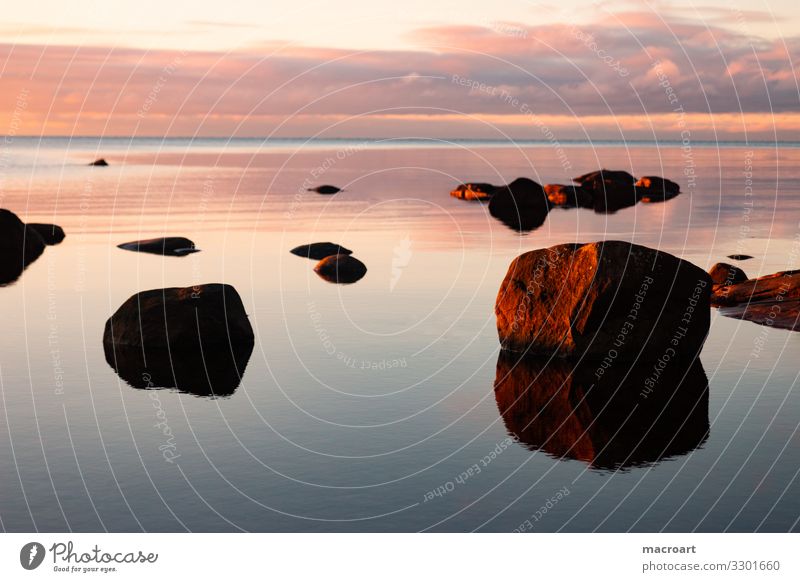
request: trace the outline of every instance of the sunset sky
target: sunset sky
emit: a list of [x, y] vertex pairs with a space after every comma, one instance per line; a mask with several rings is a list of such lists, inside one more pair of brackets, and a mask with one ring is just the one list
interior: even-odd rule
[[800, 131], [800, 94], [793, 66], [800, 53], [800, 22], [794, 0], [600, 1], [531, 2], [520, 0], [496, 2], [411, 0], [407, 2], [294, 0], [230, 0], [226, 2], [109, 2], [49, 0], [5, 5], [0, 32], [1, 79], [0, 132], [7, 135], [160, 135], [377, 137], [402, 136], [546, 139], [550, 132], [559, 139], [680, 139], [688, 131], [693, 139], [797, 139]]

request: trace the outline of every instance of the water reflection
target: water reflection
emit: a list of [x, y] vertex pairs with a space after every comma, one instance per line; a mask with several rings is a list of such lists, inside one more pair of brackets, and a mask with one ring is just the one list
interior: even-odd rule
[[577, 363], [554, 359], [531, 358], [501, 353], [496, 367], [495, 395], [498, 407], [508, 431], [531, 450], [542, 450], [556, 458], [582, 460], [597, 469], [615, 469], [652, 464], [669, 457], [686, 454], [702, 445], [709, 436], [708, 401], [708, 381], [699, 359], [688, 365], [671, 362], [662, 369], [652, 363], [631, 367], [628, 363], [616, 362], [599, 374], [597, 362]]
[[143, 349], [139, 347], [115, 345], [109, 342], [104, 342], [105, 359], [121, 378], [132, 387], [141, 389], [172, 388], [199, 396], [227, 396], [233, 394], [240, 384], [254, 346], [254, 340], [237, 342], [233, 345], [217, 345], [203, 350], [195, 349], [169, 352], [166, 348]]

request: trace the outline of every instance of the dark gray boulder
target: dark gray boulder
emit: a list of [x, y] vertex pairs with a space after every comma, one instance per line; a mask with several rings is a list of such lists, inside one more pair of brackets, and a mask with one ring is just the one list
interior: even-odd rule
[[125, 250], [168, 256], [183, 256], [200, 251], [195, 246], [194, 242], [187, 238], [181, 237], [163, 237], [118, 244], [118, 248]]
[[291, 249], [291, 253], [297, 256], [317, 260], [321, 260], [329, 256], [340, 254], [345, 255], [351, 255], [352, 251], [335, 243], [327, 242], [319, 242], [299, 246]]

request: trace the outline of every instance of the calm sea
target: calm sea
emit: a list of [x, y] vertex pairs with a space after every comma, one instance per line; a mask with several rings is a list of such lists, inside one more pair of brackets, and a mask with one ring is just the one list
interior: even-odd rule
[[[524, 251], [560, 243], [618, 239], [658, 248], [707, 268], [735, 252], [755, 256], [739, 265], [752, 277], [796, 267], [800, 256], [800, 148], [795, 144], [627, 143], [519, 143], [407, 140], [44, 139], [14, 138], [0, 143], [0, 204], [30, 222], [55, 222], [68, 232], [0, 295], [0, 527], [7, 531], [512, 531], [796, 531], [800, 514], [800, 392], [797, 388], [800, 335], [712, 314], [712, 328], [694, 376], [709, 385], [707, 402], [664, 426], [631, 457], [623, 442], [604, 450], [616, 429], [613, 421], [571, 400], [548, 416], [535, 400], [511, 411], [498, 404], [493, 383], [500, 368], [493, 302], [510, 261]], [[257, 337], [240, 385], [229, 397], [209, 398], [171, 389], [145, 390], [129, 386], [106, 361], [102, 343], [104, 323], [120, 304], [139, 290], [227, 282], [240, 292]], [[448, 192], [462, 180], [502, 183], [523, 175], [543, 183], [560, 183], [600, 166], [668, 177], [680, 182], [684, 194], [663, 204], [641, 204], [610, 214], [554, 209], [540, 229], [520, 234], [492, 218], [484, 205], [451, 199]], [[333, 286], [314, 275], [313, 262], [288, 253], [297, 244], [329, 240], [350, 248], [370, 271], [355, 285]], [[202, 251], [179, 259], [117, 250], [121, 242], [162, 235], [189, 236]], [[334, 197], [320, 196], [304, 188], [327, 182], [346, 189]], [[107, 169], [85, 166], [97, 156], [109, 160]]]

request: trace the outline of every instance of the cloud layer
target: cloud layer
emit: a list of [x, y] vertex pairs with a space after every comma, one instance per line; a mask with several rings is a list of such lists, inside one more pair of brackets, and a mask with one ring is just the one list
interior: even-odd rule
[[665, 21], [652, 13], [626, 12], [579, 27], [563, 24], [533, 27], [518, 23], [493, 22], [490, 26], [450, 26], [417, 30], [412, 37], [416, 50], [362, 52], [271, 43], [244, 51], [227, 53], [159, 51], [94, 47], [0, 45], [4, 93], [0, 99], [0, 132], [7, 134], [110, 135], [298, 135], [353, 136], [419, 135], [454, 137], [502, 137], [541, 139], [542, 125], [562, 139], [589, 137], [641, 139], [678, 139], [686, 127], [697, 137], [790, 138], [800, 127], [800, 93], [793, 63], [800, 55], [800, 37], [770, 40], [749, 36], [744, 25], [725, 28], [674, 18]]

